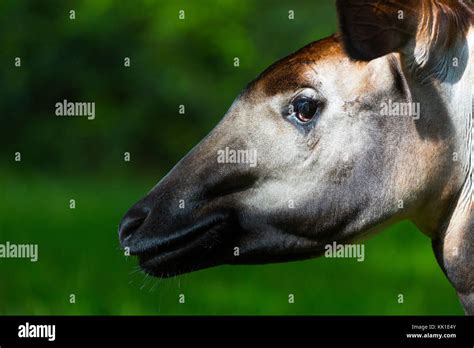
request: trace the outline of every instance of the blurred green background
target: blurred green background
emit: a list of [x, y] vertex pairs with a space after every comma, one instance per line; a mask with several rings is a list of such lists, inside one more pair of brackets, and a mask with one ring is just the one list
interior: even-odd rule
[[[367, 242], [365, 261], [360, 263], [352, 259], [322, 259], [262, 266], [224, 266], [166, 280], [151, 279], [139, 271], [133, 258], [124, 258], [117, 241], [117, 225], [125, 211], [148, 190], [217, 123], [242, 88], [268, 65], [312, 41], [328, 36], [338, 29], [333, 1], [311, 0], [242, 0], [36, 1], [0, 1], [0, 26], [2, 48], [0, 52], [0, 77], [2, 85], [0, 96], [1, 139], [0, 156], [0, 243], [38, 243], [39, 261], [0, 258], [0, 314], [427, 314], [463, 314], [456, 295], [436, 263], [428, 239], [407, 222], [395, 226]], [[55, 104], [63, 100], [96, 102], [96, 120], [54, 116]], [[21, 152], [22, 162], [14, 162], [14, 152]], [[123, 161], [124, 152], [131, 152], [131, 162]], [[69, 209], [69, 199], [76, 199], [76, 209]], [[131, 58], [131, 67], [124, 67], [124, 57]], [[185, 105], [185, 115], [178, 114], [178, 105]], [[185, 294], [185, 305], [178, 302], [178, 294]], [[288, 304], [289, 293], [295, 295], [295, 304]], [[185, 10], [185, 20], [178, 20], [179, 10]], [[15, 57], [21, 57], [21, 67], [15, 67]], [[76, 296], [76, 304], [69, 303], [70, 293]], [[239, 57], [240, 67], [234, 67], [234, 57]], [[403, 294], [405, 303], [398, 303], [398, 294]], [[75, 20], [70, 20], [70, 10], [75, 10]], [[294, 11], [294, 20], [288, 18], [290, 10]]]

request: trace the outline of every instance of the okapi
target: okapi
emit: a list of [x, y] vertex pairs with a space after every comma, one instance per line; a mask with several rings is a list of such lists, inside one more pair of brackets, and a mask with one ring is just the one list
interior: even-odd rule
[[[167, 277], [223, 264], [259, 264], [304, 259], [322, 255], [325, 245], [335, 242], [348, 244], [358, 238], [365, 237], [401, 220], [410, 220], [431, 239], [437, 261], [454, 287], [467, 314], [474, 314], [474, 239], [472, 205], [473, 187], [472, 101], [474, 38], [473, 26], [474, 6], [467, 0], [336, 0], [341, 33], [312, 43], [271, 65], [244, 89], [216, 127], [171, 170], [150, 192], [127, 212], [119, 227], [120, 244], [139, 259], [141, 269], [157, 277]], [[258, 160], [254, 166], [243, 163], [219, 163], [216, 157], [225, 149], [257, 151]], [[417, 118], [398, 111], [389, 115], [381, 111], [388, 106], [419, 106]]]

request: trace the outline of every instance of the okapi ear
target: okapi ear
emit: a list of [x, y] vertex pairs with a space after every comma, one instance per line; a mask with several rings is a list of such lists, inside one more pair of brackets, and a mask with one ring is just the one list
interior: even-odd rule
[[336, 3], [342, 37], [346, 51], [351, 58], [358, 60], [368, 61], [393, 52], [400, 51], [407, 43], [412, 38], [416, 37], [417, 25], [417, 16], [419, 4], [424, 0], [337, 0]]

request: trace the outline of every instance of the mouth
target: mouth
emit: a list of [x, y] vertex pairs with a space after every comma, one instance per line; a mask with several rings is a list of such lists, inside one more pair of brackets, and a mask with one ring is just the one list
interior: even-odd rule
[[170, 239], [165, 241], [160, 241], [144, 250], [133, 254], [138, 257], [140, 266], [144, 272], [156, 277], [165, 278], [174, 276], [217, 265], [225, 248], [221, 247], [229, 238], [222, 233], [228, 230], [231, 225], [226, 217], [218, 215], [201, 221]]

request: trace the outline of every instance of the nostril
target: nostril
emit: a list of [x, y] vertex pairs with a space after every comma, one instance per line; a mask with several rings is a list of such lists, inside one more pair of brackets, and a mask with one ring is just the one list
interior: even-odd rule
[[120, 238], [121, 240], [125, 240], [128, 236], [132, 235], [142, 224], [144, 220], [144, 218], [140, 217], [132, 218], [126, 217], [123, 221], [120, 227]]
[[121, 243], [124, 243], [127, 239], [137, 231], [144, 222], [149, 214], [150, 209], [146, 207], [142, 207], [138, 208], [133, 208], [125, 215], [120, 224], [119, 229], [119, 238]]

